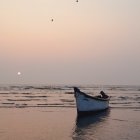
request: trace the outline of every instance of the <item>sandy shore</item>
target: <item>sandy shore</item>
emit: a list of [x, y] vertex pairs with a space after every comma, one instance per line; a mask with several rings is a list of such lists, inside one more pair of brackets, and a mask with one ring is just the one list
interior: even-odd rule
[[[66, 86], [56, 86], [52, 87], [46, 86], [0, 86], [0, 140], [139, 140], [140, 136], [139, 134], [140, 130], [140, 86], [106, 86], [105, 90], [111, 98], [110, 103], [110, 110], [94, 115], [89, 116], [82, 118], [77, 119], [77, 115], [74, 96], [73, 93], [73, 88]], [[92, 86], [94, 87], [81, 87], [80, 89], [91, 95], [95, 95], [99, 93], [100, 87]]]
[[139, 115], [140, 109], [120, 109], [112, 108], [106, 112], [103, 112], [99, 114], [82, 118], [77, 119], [76, 109], [74, 108], [46, 107], [48, 108], [0, 108], [0, 140], [57, 140], [55, 139], [62, 140], [116, 140], [120, 139], [135, 140], [139, 140], [140, 122]]
[[62, 108], [29, 108], [19, 109], [14, 108], [10, 109], [0, 109], [0, 140], [53, 140], [60, 139], [62, 140], [71, 139], [73, 131], [73, 127], [75, 126], [75, 118], [76, 114], [75, 110], [70, 108], [66, 109]]

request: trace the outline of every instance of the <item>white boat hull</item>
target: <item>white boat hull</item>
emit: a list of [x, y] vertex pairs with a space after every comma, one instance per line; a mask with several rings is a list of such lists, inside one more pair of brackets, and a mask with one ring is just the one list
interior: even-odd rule
[[78, 99], [77, 97], [76, 99], [76, 103], [78, 111], [96, 111], [105, 109], [109, 107], [109, 101], [105, 101], [92, 99], [84, 97], [83, 95], [79, 95]]
[[107, 99], [99, 98], [90, 96], [85, 94], [86, 93], [79, 92], [75, 92], [76, 104], [78, 114], [82, 113], [91, 112], [95, 112], [107, 109], [109, 106], [109, 98]]

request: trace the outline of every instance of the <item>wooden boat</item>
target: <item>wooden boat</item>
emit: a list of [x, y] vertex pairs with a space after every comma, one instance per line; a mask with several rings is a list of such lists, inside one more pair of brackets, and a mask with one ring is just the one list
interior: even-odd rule
[[76, 100], [77, 111], [78, 115], [82, 115], [89, 114], [104, 110], [108, 108], [109, 108], [109, 103], [110, 97], [107, 95], [102, 91], [99, 93], [102, 95], [98, 96], [92, 96], [88, 95], [83, 92], [82, 92], [76, 87], [74, 87], [74, 93]]

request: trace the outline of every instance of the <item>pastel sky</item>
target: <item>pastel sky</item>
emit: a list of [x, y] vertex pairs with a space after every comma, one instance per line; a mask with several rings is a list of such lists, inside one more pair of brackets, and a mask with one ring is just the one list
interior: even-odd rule
[[140, 85], [140, 0], [79, 0], [79, 3], [74, 0], [0, 0], [0, 84], [120, 84], [133, 84]]

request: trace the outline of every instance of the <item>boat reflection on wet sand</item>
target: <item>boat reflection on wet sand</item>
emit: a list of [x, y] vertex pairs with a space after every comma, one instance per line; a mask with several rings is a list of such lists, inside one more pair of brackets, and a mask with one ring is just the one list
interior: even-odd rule
[[86, 116], [82, 116], [82, 117], [77, 116], [76, 121], [75, 130], [74, 128], [73, 136], [73, 140], [90, 140], [95, 138], [96, 139], [99, 135], [104, 134], [104, 130], [107, 124], [107, 121], [110, 113], [110, 109], [108, 109], [101, 112], [98, 112], [98, 113]]

